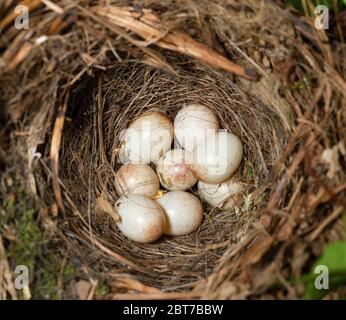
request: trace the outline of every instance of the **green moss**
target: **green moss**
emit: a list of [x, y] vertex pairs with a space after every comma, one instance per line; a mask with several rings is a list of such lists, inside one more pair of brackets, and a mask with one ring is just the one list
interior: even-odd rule
[[248, 165], [247, 168], [247, 174], [248, 178], [253, 178], [254, 176], [254, 174], [252, 166]]
[[9, 258], [13, 260], [17, 264], [24, 264], [31, 270], [33, 270], [35, 263], [35, 257], [40, 253], [39, 244], [42, 240], [42, 233], [35, 219], [36, 215], [36, 212], [33, 206], [25, 197], [21, 190], [17, 190], [15, 196], [11, 195], [6, 197], [4, 204], [4, 210], [0, 215], [0, 228], [5, 229], [10, 231], [17, 240], [11, 243], [8, 253]]
[[101, 297], [105, 295], [109, 292], [109, 287], [104, 283], [99, 283], [96, 289], [95, 290], [95, 294], [97, 297]]
[[210, 214], [208, 214], [205, 212], [203, 213], [205, 218], [208, 222], [212, 222], [213, 220], [213, 216]]
[[64, 279], [65, 278], [71, 278], [75, 276], [76, 276], [77, 272], [75, 268], [72, 264], [68, 264], [65, 268], [63, 272]]
[[[37, 297], [51, 300], [55, 300], [59, 299], [59, 296], [57, 292], [57, 282], [56, 278], [57, 274], [54, 272], [52, 273], [47, 270], [43, 272], [43, 276], [40, 282], [40, 286], [35, 286], [33, 292], [33, 297]], [[55, 271], [57, 270], [53, 270], [51, 271]]]
[[63, 287], [76, 276], [77, 272], [74, 266], [67, 262], [65, 269], [61, 270], [61, 259], [62, 250], [61, 243], [55, 240], [46, 238], [44, 231], [41, 227], [37, 210], [34, 202], [29, 199], [21, 188], [14, 188], [14, 190], [0, 190], [0, 233], [5, 235], [10, 233], [11, 237], [7, 240], [6, 251], [11, 267], [14, 268], [18, 265], [24, 265], [28, 267], [30, 275], [30, 288], [33, 299], [58, 299], [59, 297], [57, 290], [57, 280], [60, 274]]

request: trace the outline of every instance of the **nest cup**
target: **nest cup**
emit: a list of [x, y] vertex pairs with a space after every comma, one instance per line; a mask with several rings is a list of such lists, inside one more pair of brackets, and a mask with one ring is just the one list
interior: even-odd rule
[[[250, 96], [233, 81], [231, 76], [196, 62], [187, 61], [177, 56], [170, 56], [170, 61], [178, 74], [170, 74], [133, 61], [119, 62], [114, 65], [105, 73], [83, 80], [70, 97], [67, 118], [62, 137], [60, 164], [60, 177], [63, 187], [64, 204], [70, 223], [67, 227], [79, 236], [80, 254], [89, 253], [89, 264], [94, 264], [106, 273], [130, 273], [143, 283], [167, 290], [180, 290], [193, 287], [196, 282], [212, 273], [228, 250], [233, 249], [258, 218], [258, 211], [265, 199], [273, 178], [271, 171], [272, 165], [279, 155], [285, 142], [285, 132], [279, 119], [271, 109]], [[158, 110], [164, 112], [173, 122], [176, 114], [183, 106], [190, 103], [206, 105], [217, 115], [221, 128], [226, 129], [240, 138], [244, 146], [244, 157], [239, 168], [235, 174], [240, 178], [245, 187], [232, 209], [225, 211], [214, 209], [203, 203], [204, 213], [203, 223], [198, 230], [189, 235], [178, 237], [164, 236], [154, 243], [146, 244], [137, 243], [128, 239], [120, 232], [111, 216], [97, 205], [97, 200], [102, 196], [112, 207], [117, 199], [114, 182], [116, 171], [121, 165], [118, 160], [121, 132], [129, 127], [131, 122], [150, 110]], [[198, 196], [196, 185], [191, 191]]]

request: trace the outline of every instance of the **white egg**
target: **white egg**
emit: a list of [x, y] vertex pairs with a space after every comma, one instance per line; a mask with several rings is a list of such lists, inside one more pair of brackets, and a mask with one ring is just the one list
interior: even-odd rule
[[154, 201], [142, 195], [132, 194], [122, 196], [118, 199], [115, 205], [115, 209], [120, 217], [120, 221], [117, 224], [121, 232], [130, 239], [137, 242], [148, 243], [155, 241], [163, 234], [165, 222], [165, 217], [162, 208]]
[[155, 111], [150, 111], [134, 121], [127, 130], [123, 132], [120, 138], [121, 146], [119, 153], [119, 159], [121, 163], [126, 163], [147, 164], [151, 162], [156, 162], [166, 151], [170, 149], [173, 139], [174, 134], [173, 131], [173, 126], [169, 118], [161, 112]]
[[198, 180], [209, 183], [219, 183], [224, 181], [230, 177], [236, 170], [239, 166], [243, 156], [243, 146], [239, 138], [235, 135], [225, 131], [220, 131], [216, 133], [209, 135], [202, 141], [197, 146], [193, 154], [194, 165], [192, 166], [195, 174]]
[[159, 177], [161, 183], [163, 187], [169, 190], [186, 190], [192, 187], [197, 181], [197, 180], [190, 166], [192, 163], [192, 154], [187, 151], [180, 149], [174, 149], [166, 152], [159, 160], [156, 165], [156, 170]]
[[164, 233], [170, 235], [177, 236], [186, 235], [196, 230], [200, 225], [202, 221], [203, 217], [203, 209], [201, 204], [199, 200], [193, 195], [189, 193], [182, 191], [172, 191], [165, 194], [160, 198], [156, 200], [160, 205], [163, 209], [165, 214], [165, 226]]
[[177, 144], [182, 148], [188, 151], [192, 152], [199, 143], [201, 141], [210, 133], [215, 132], [219, 130], [219, 124], [218, 120], [216, 116], [208, 107], [201, 105], [196, 104], [192, 104], [184, 107], [180, 110], [176, 116], [174, 123], [174, 133]]
[[221, 183], [215, 184], [211, 184], [200, 181], [198, 182], [198, 186], [199, 194], [210, 206], [214, 208], [218, 208], [224, 210], [228, 210], [232, 209], [238, 200], [242, 198], [241, 192], [243, 189], [243, 185], [238, 181], [233, 178], [231, 178]]
[[125, 164], [120, 167], [116, 174], [115, 181], [115, 185], [117, 193], [120, 196], [124, 195], [131, 193], [143, 195], [152, 198], [158, 193], [159, 189], [159, 181], [157, 176], [155, 172], [149, 165], [143, 164]]

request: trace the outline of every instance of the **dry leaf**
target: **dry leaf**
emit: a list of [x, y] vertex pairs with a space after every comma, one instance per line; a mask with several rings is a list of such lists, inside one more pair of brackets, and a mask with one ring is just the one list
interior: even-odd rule
[[186, 33], [182, 31], [171, 30], [161, 22], [159, 18], [152, 10], [142, 8], [141, 12], [135, 12], [132, 7], [102, 6], [93, 8], [96, 14], [105, 18], [115, 25], [122, 28], [132, 31], [144, 39], [144, 42], [133, 40], [134, 44], [138, 46], [147, 47], [153, 43], [163, 48], [184, 54], [203, 61], [216, 68], [220, 68], [250, 80], [256, 80], [255, 70], [250, 69], [246, 69], [234, 63], [209, 47], [196, 41]]
[[89, 281], [81, 280], [77, 282], [75, 286], [77, 293], [78, 296], [80, 300], [86, 300], [88, 297], [90, 290], [92, 286]]

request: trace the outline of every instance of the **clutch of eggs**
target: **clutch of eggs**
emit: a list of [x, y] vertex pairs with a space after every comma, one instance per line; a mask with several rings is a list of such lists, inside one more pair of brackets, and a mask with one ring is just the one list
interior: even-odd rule
[[[224, 130], [219, 130], [219, 123], [216, 115], [208, 107], [197, 104], [191, 104], [182, 108], [177, 114], [173, 124], [165, 114], [157, 111], [150, 111], [133, 121], [129, 127], [121, 137], [121, 145], [119, 153], [119, 160], [123, 164], [116, 173], [115, 180], [115, 187], [119, 198], [116, 203], [115, 209], [120, 219], [116, 222], [121, 232], [131, 240], [144, 243], [149, 243], [159, 239], [162, 234], [177, 236], [186, 235], [196, 230], [203, 221], [203, 208], [199, 199], [192, 194], [184, 191], [191, 188], [198, 182], [198, 192], [200, 197], [212, 207], [226, 210], [231, 208], [235, 203], [231, 200], [240, 194], [243, 188], [240, 182], [231, 177], [238, 167], [243, 156], [243, 145], [237, 136]], [[163, 194], [159, 192], [160, 184], [169, 191]], [[170, 150], [174, 136], [177, 147]], [[149, 164], [155, 165], [155, 171]]]

